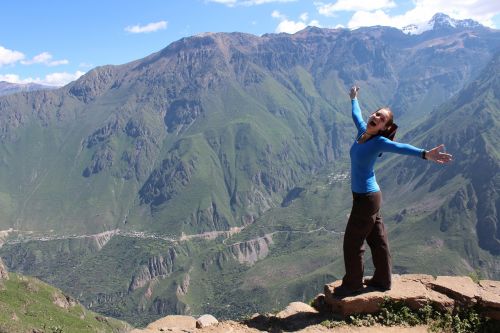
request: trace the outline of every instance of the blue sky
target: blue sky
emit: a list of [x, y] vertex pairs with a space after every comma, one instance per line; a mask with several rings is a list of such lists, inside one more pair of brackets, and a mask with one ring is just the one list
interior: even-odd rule
[[381, 24], [399, 28], [410, 23], [425, 23], [437, 12], [444, 12], [456, 19], [471, 18], [493, 28], [500, 28], [500, 1], [486, 0], [376, 0], [365, 1], [345, 0], [226, 0], [95, 0], [53, 1], [32, 0], [28, 1], [6, 1], [1, 4], [0, 35], [0, 79], [12, 82], [36, 82], [54, 85], [66, 84], [94, 67], [107, 64], [121, 64], [144, 57], [165, 47], [173, 41], [202, 32], [227, 32], [238, 31], [261, 35], [265, 33], [284, 32], [293, 33], [309, 25], [330, 28], [342, 27], [351, 28]]

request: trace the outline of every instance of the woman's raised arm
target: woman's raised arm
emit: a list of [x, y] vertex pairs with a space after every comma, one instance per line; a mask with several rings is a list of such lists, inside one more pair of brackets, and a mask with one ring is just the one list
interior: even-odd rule
[[351, 99], [352, 109], [352, 118], [355, 124], [358, 131], [358, 132], [362, 132], [366, 130], [366, 122], [364, 121], [362, 117], [361, 112], [357, 98], [357, 94], [359, 90], [359, 87], [355, 86], [354, 85], [351, 89], [349, 94]]

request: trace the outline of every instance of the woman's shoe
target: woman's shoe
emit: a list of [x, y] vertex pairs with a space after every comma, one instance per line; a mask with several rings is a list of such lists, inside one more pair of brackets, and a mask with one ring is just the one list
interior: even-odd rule
[[373, 278], [365, 278], [363, 281], [364, 285], [376, 289], [380, 291], [387, 291], [391, 289], [390, 285], [389, 287], [378, 284], [371, 279]]
[[343, 297], [352, 296], [359, 294], [363, 291], [364, 288], [363, 287], [356, 289], [352, 289], [348, 288], [343, 285], [334, 288], [333, 296]]

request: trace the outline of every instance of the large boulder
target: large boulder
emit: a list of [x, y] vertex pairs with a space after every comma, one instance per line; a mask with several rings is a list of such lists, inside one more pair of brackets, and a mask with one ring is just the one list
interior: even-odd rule
[[380, 306], [386, 298], [403, 302], [413, 309], [417, 309], [431, 302], [435, 304], [443, 310], [452, 309], [454, 305], [454, 300], [446, 296], [426, 287], [426, 284], [435, 278], [429, 275], [406, 275], [402, 276], [394, 276], [392, 289], [384, 292], [380, 291], [375, 291], [370, 288], [366, 288], [366, 292], [352, 296], [346, 297], [338, 297], [334, 295], [334, 289], [341, 284], [341, 280], [325, 285], [325, 302], [330, 305], [333, 311], [344, 316], [360, 313], [374, 313], [380, 311]]

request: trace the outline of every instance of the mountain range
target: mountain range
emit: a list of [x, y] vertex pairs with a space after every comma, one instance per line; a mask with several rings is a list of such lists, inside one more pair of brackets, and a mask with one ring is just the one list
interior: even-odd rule
[[4, 81], [0, 81], [0, 96], [5, 95], [11, 94], [19, 92], [26, 92], [40, 90], [45, 90], [56, 89], [59, 87], [50, 86], [34, 83], [27, 83], [23, 84], [17, 83], [12, 83]]
[[390, 27], [372, 27], [353, 30], [308, 28], [293, 35], [269, 34], [258, 37], [241, 33], [208, 33], [178, 40], [157, 53], [125, 65], [98, 67], [61, 89], [0, 96], [0, 193], [2, 256], [10, 269], [42, 278], [74, 296], [95, 311], [140, 324], [170, 313], [212, 313], [223, 318], [279, 307], [291, 300], [310, 299], [322, 284], [342, 276], [342, 235], [350, 205], [348, 150], [354, 134], [347, 91], [351, 84], [362, 86], [360, 101], [364, 114], [382, 105], [390, 105], [402, 130], [401, 140], [429, 149], [443, 142], [456, 159], [450, 166], [443, 167], [416, 159], [385, 155], [379, 163], [378, 175], [384, 194], [384, 210], [393, 249], [395, 271], [440, 274], [477, 274], [491, 278], [500, 278], [500, 224], [498, 220], [499, 153], [495, 134], [498, 130], [500, 32], [477, 24], [455, 24], [443, 29], [444, 15], [435, 15], [433, 29], [414, 35]]

